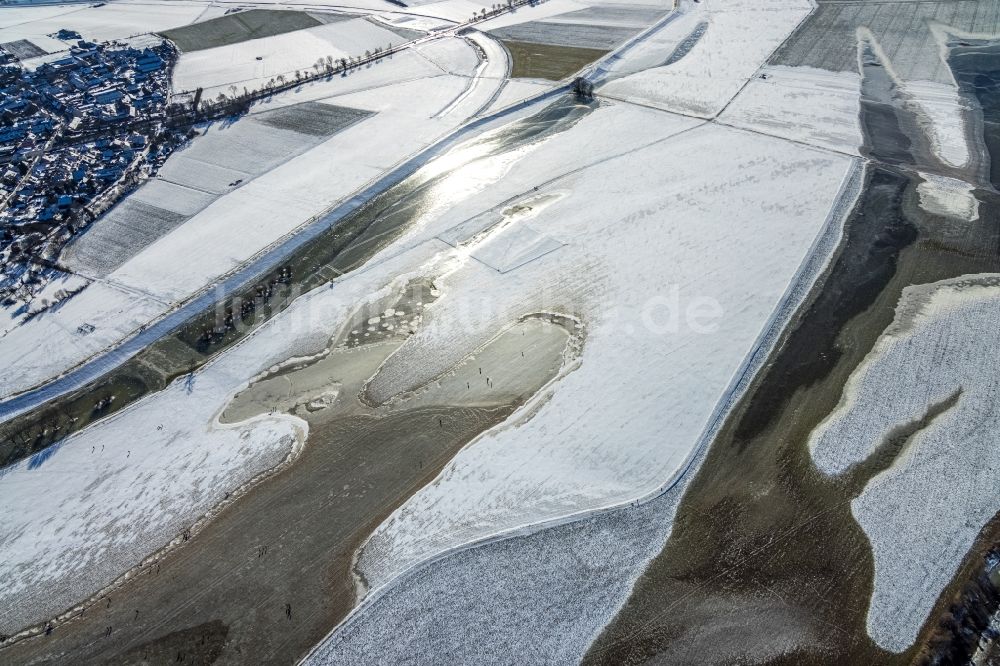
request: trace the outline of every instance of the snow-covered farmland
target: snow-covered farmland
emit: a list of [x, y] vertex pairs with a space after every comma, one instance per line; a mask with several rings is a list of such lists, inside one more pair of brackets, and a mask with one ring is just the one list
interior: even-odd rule
[[304, 663], [316, 666], [323, 664], [378, 664], [435, 661], [435, 655], [447, 655], [452, 663], [529, 664], [577, 664], [592, 641], [626, 599], [633, 581], [664, 544], [680, 495], [678, 491], [632, 511], [616, 513], [460, 552], [417, 572], [389, 589], [384, 596], [361, 608], [342, 627], [312, 652]]
[[0, 377], [0, 391], [6, 395], [24, 390], [44, 379], [57, 376], [80, 361], [106, 349], [164, 310], [165, 304], [147, 295], [108, 282], [94, 282], [63, 302], [59, 308], [43, 313], [12, 329], [0, 338], [0, 364], [5, 370]]
[[142, 250], [208, 206], [220, 197], [326, 140], [331, 136], [370, 115], [365, 112], [317, 102], [304, 102], [259, 113], [234, 124], [219, 123], [208, 127], [197, 140], [179, 150], [160, 170], [158, 177], [146, 183], [122, 201], [79, 236], [62, 252], [61, 263], [74, 271], [90, 277], [103, 277], [118, 268]]
[[[140, 562], [143, 556], [163, 546], [247, 481], [276, 465], [292, 451], [294, 441], [301, 436], [290, 423], [275, 419], [250, 426], [219, 428], [209, 425], [213, 403], [177, 398], [187, 393], [182, 383], [176, 383], [155, 402], [146, 403], [75, 438], [4, 470], [0, 485], [5, 511], [0, 530], [2, 541], [0, 628], [5, 634], [50, 617], [97, 591]], [[170, 401], [186, 415], [185, 419], [168, 418]]]
[[610, 50], [622, 43], [639, 30], [633, 26], [607, 26], [590, 24], [573, 24], [561, 22], [532, 21], [532, 22], [491, 30], [491, 34], [499, 38], [512, 41], [559, 45], [563, 46]]
[[[772, 0], [768, 2], [705, 0], [699, 3], [683, 3], [677, 19], [636, 49], [628, 64], [620, 66], [619, 73], [635, 72], [601, 87], [603, 94], [699, 117], [715, 117], [752, 77], [781, 43], [811, 11], [812, 7], [806, 0]], [[660, 66], [684, 39], [696, 30], [702, 21], [708, 25], [689, 52], [672, 64]], [[636, 71], [640, 65], [650, 68]]]
[[[327, 98], [331, 104], [370, 111], [376, 114], [225, 196], [150, 247], [110, 276], [114, 280], [141, 287], [172, 301], [184, 299], [221, 274], [228, 272], [257, 252], [346, 197], [454, 127], [488, 100], [501, 80], [485, 77], [481, 80], [441, 74], [430, 88], [423, 79]], [[195, 266], [175, 262], [177, 256], [198, 256]], [[470, 86], [476, 86], [476, 95], [462, 97]], [[229, 243], [221, 248], [213, 239]], [[426, 46], [432, 52], [439, 41]], [[453, 105], [461, 97], [462, 104]]]
[[890, 439], [905, 431], [907, 438], [897, 458], [890, 467], [870, 481], [862, 494], [852, 502], [852, 511], [871, 542], [875, 557], [875, 580], [867, 622], [870, 635], [885, 649], [901, 653], [912, 643], [937, 598], [955, 572], [983, 525], [1000, 510], [1000, 451], [995, 443], [1000, 424], [996, 404], [1000, 372], [995, 351], [1000, 343], [1000, 275], [969, 275], [933, 284], [907, 287], [897, 307], [895, 320], [849, 380], [841, 403], [810, 440], [814, 461], [825, 474], [839, 474], [864, 460]]
[[259, 89], [271, 79], [280, 76], [290, 81], [294, 80], [296, 70], [310, 75], [318, 60], [330, 57], [334, 60], [363, 55], [368, 51], [407, 41], [398, 35], [364, 18], [344, 20], [302, 30], [181, 54], [174, 71], [173, 86], [176, 91], [192, 91], [200, 87], [204, 89], [209, 98], [219, 93], [230, 94], [230, 85], [238, 91]]
[[837, 73], [805, 67], [772, 66], [763, 68], [759, 76], [751, 80], [720, 116], [720, 121], [734, 126], [857, 155], [863, 142], [859, 120], [860, 108], [860, 75], [843, 71]]

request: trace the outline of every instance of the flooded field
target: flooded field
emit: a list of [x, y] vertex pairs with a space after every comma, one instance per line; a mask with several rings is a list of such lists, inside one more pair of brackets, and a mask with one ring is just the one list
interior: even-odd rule
[[[1000, 525], [996, 519], [986, 525], [949, 586], [942, 593], [913, 646], [899, 654], [885, 651], [870, 639], [866, 623], [875, 572], [870, 540], [852, 514], [851, 504], [871, 479], [894, 463], [912, 437], [958, 400], [958, 394], [930, 408], [922, 420], [895, 432], [869, 458], [838, 476], [825, 476], [815, 468], [808, 446], [809, 435], [840, 401], [844, 385], [892, 320], [904, 288], [970, 274], [1000, 272], [1000, 196], [990, 184], [974, 182], [967, 188], [976, 203], [942, 209], [930, 202], [931, 177], [917, 172], [948, 170], [935, 162], [911, 112], [889, 88], [894, 84], [868, 53], [866, 59], [862, 122], [870, 164], [865, 189], [846, 225], [844, 239], [829, 270], [815, 288], [768, 365], [719, 434], [683, 498], [667, 544], [638, 581], [629, 601], [590, 649], [587, 664], [694, 663], [851, 664], [967, 663], [997, 607], [996, 548], [1000, 543]], [[995, 113], [991, 72], [1000, 60], [978, 63], [974, 86], [987, 119]], [[988, 119], [979, 141], [992, 149], [996, 131]], [[952, 53], [952, 62], [969, 54], [960, 50]], [[957, 79], [971, 82], [956, 65]]]
[[[332, 341], [330, 350], [314, 359], [294, 360], [266, 374], [236, 395], [219, 420], [225, 423], [284, 413], [304, 421], [309, 430], [302, 455], [224, 509], [179, 547], [146, 564], [140, 572], [46, 635], [22, 641], [2, 651], [4, 661], [151, 663], [290, 663], [296, 661], [350, 611], [363, 584], [352, 571], [353, 554], [374, 528], [411, 495], [432, 480], [458, 450], [477, 435], [500, 422], [560, 371], [570, 339], [580, 335], [572, 320], [550, 315], [529, 316], [515, 323], [438, 378], [383, 405], [371, 405], [364, 397], [365, 384], [419, 323], [422, 309], [434, 300], [431, 286], [421, 281], [407, 286], [394, 300], [362, 309]], [[358, 325], [375, 321], [374, 332]]]
[[[997, 624], [1000, 591], [1000, 514], [987, 524], [938, 599], [913, 646], [895, 654], [871, 639], [868, 618], [876, 577], [876, 554], [851, 506], [874, 478], [898, 463], [915, 437], [962, 399], [962, 389], [933, 404], [918, 420], [892, 430], [872, 454], [837, 476], [820, 473], [810, 450], [810, 438], [844, 398], [844, 388], [893, 321], [905, 288], [1000, 270], [1000, 44], [954, 38], [948, 61], [966, 99], [983, 110], [973, 128], [978, 153], [960, 168], [938, 158], [924, 118], [872, 42], [861, 43], [864, 186], [829, 265], [693, 474], [675, 493], [589, 521], [636, 553], [659, 550], [666, 525], [647, 526], [677, 511], [665, 546], [651, 561], [613, 621], [604, 627], [584, 659], [587, 664], [702, 663], [836, 664], [993, 663], [1000, 647], [980, 637]], [[387, 361], [417, 331], [438, 293], [429, 280], [419, 280], [358, 311], [334, 332], [324, 353], [275, 365], [234, 396], [218, 419], [226, 425], [267, 417], [293, 420], [306, 434], [302, 454], [245, 493], [229, 498], [218, 514], [123, 583], [44, 635], [16, 642], [0, 651], [0, 661], [50, 663], [286, 663], [297, 661], [351, 611], [369, 589], [357, 566], [374, 529], [442, 471], [462, 447], [507, 418], [560, 372], [582, 341], [582, 331], [570, 317], [539, 313], [508, 322], [489, 342], [419, 387], [372, 390]], [[404, 234], [439, 195], [436, 188], [452, 171], [420, 170], [296, 253], [270, 275], [190, 321], [98, 382], [0, 426], [0, 463], [40, 462], [61, 439], [194, 371], [281, 311], [303, 293], [355, 270]], [[496, 134], [475, 140], [470, 160], [493, 158], [571, 126], [594, 107], [564, 100]], [[505, 40], [514, 60], [514, 76], [560, 80], [605, 54], [605, 50]], [[825, 7], [775, 59], [803, 60], [809, 34], [846, 11], [836, 2]], [[504, 550], [515, 563], [531, 549], [511, 541], [464, 552], [463, 559]], [[592, 563], [565, 595], [594, 579], [627, 574]], [[683, 59], [706, 32], [700, 23], [667, 62]], [[585, 541], [588, 520], [549, 531]], [[423, 577], [406, 580], [404, 590], [421, 599]], [[550, 554], [541, 532], [533, 543], [539, 561]], [[902, 3], [911, 18], [933, 3]], [[431, 592], [444, 595], [452, 582], [442, 575]], [[290, 115], [275, 123], [303, 123]], [[996, 353], [970, 346], [969, 354]]]
[[487, 160], [571, 127], [595, 107], [566, 98], [528, 118], [468, 144], [465, 161], [458, 161], [443, 172], [421, 170], [390, 189], [292, 255], [282, 268], [189, 321], [174, 333], [153, 344], [103, 378], [35, 410], [0, 424], [0, 465], [4, 466], [39, 453], [63, 438], [190, 373], [284, 309], [300, 295], [358, 267], [405, 232], [422, 211], [434, 202], [436, 187], [469, 160]]

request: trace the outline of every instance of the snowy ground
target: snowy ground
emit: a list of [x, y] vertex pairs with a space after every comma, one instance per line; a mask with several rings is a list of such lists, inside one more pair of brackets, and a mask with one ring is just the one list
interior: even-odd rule
[[[755, 74], [779, 45], [811, 11], [812, 5], [806, 0], [770, 0], [766, 2], [705, 0], [699, 3], [682, 3], [678, 17], [670, 26], [636, 49], [622, 73], [641, 65], [642, 69], [605, 85], [600, 89], [603, 94], [686, 114], [709, 118], [716, 116]], [[670, 65], [660, 66], [672, 52], [670, 45], [678, 45], [705, 21], [708, 27], [686, 55]]]
[[434, 663], [445, 655], [451, 663], [510, 664], [578, 664], [588, 646], [628, 596], [631, 585], [665, 541], [680, 495], [679, 491], [642, 507], [511, 539], [459, 553], [409, 576], [352, 618], [344, 628], [322, 644], [305, 660], [306, 664], [347, 664]]
[[208, 100], [220, 93], [231, 94], [230, 85], [238, 91], [260, 89], [271, 79], [280, 76], [293, 81], [297, 70], [310, 74], [319, 59], [363, 56], [365, 52], [400, 44], [407, 40], [363, 17], [344, 21], [340, 21], [302, 30], [181, 54], [176, 66], [172, 83], [175, 91], [191, 91], [202, 87]]
[[[875, 556], [875, 578], [867, 629], [878, 645], [899, 653], [912, 644], [923, 622], [985, 523], [1000, 509], [1000, 457], [995, 434], [1000, 426], [996, 406], [1000, 370], [994, 350], [1000, 342], [996, 321], [1000, 318], [1000, 275], [972, 275], [927, 285], [907, 287], [897, 307], [895, 320], [848, 382], [841, 404], [814, 434], [810, 444], [816, 464], [825, 474], [838, 474], [867, 459], [885, 440], [918, 423], [893, 465], [873, 479], [852, 505], [853, 513], [869, 537]], [[957, 402], [935, 416], [933, 410], [957, 396]]]
[[201, 136], [175, 153], [154, 178], [127, 197], [70, 243], [60, 256], [60, 264], [79, 274], [94, 278], [103, 278], [160, 238], [167, 234], [223, 196], [326, 140], [331, 136], [368, 116], [367, 112], [316, 102], [305, 102], [289, 107], [282, 107], [259, 113], [233, 124], [217, 123], [205, 128]]
[[0, 377], [0, 387], [5, 395], [27, 388], [41, 380], [53, 376], [112, 345], [164, 310], [166, 304], [149, 296], [109, 282], [95, 282], [62, 303], [60, 307], [43, 313], [8, 331], [0, 340], [0, 365], [7, 370]]
[[512, 41], [559, 45], [564, 46], [608, 50], [613, 49], [640, 30], [633, 27], [616, 25], [612, 26], [596, 25], [592, 23], [576, 24], [540, 21], [521, 24], [499, 29], [491, 30], [491, 34], [498, 38]]
[[[549, 634], [489, 656], [490, 624], [471, 624], [462, 657], [571, 661], [624, 600], [631, 582], [662, 542], [669, 525], [630, 524], [635, 549], [613, 550], [614, 523], [558, 528], [570, 536], [552, 547], [544, 535], [505, 541], [439, 561], [418, 576], [404, 575], [445, 552], [512, 531], [534, 529], [654, 495], [686, 470], [823, 231], [857, 162], [856, 79], [798, 68], [769, 68], [775, 80], [754, 78], [770, 53], [811, 9], [805, 0], [684, 3], [678, 19], [610, 68], [616, 79], [600, 91], [627, 101], [605, 100], [570, 129], [540, 142], [467, 160], [486, 144], [459, 147], [425, 167], [430, 174], [463, 165], [437, 183], [410, 230], [359, 271], [306, 296], [204, 369], [0, 475], [0, 502], [15, 509], [0, 516], [0, 573], [4, 631], [48, 617], [117, 578], [208, 511], [237, 486], [278, 463], [302, 440], [302, 421], [268, 416], [227, 427], [215, 422], [230, 397], [261, 371], [289, 357], [316, 354], [359, 302], [376, 296], [394, 279], [431, 276], [442, 292], [417, 332], [385, 363], [368, 389], [378, 401], [423, 384], [490, 339], [499, 327], [528, 312], [555, 311], [578, 317], [587, 335], [582, 354], [558, 379], [508, 421], [469, 444], [436, 479], [380, 525], [360, 552], [357, 569], [375, 595], [327, 648], [352, 664], [360, 649], [377, 658], [433, 638], [430, 617], [411, 609], [441, 603], [436, 620], [456, 630], [484, 600], [502, 600], [510, 569], [529, 570], [521, 554], [559, 570], [526, 590], [539, 604], [509, 599], [506, 641], [537, 619], [540, 602], [576, 604], [582, 618], [570, 628], [553, 621]], [[22, 390], [71, 366], [193, 294], [482, 109], [511, 103], [534, 88], [499, 89], [508, 71], [502, 48], [474, 33], [490, 60], [480, 64], [468, 42], [450, 37], [428, 43], [385, 64], [275, 98], [255, 112], [309, 100], [360, 109], [376, 114], [216, 201], [59, 309], [0, 339], [1, 394]], [[124, 291], [147, 310], [108, 312], [82, 346], [72, 336], [104, 302], [106, 290]], [[480, 5], [463, 0], [420, 6], [421, 13], [464, 20]], [[666, 68], [662, 64], [701, 23], [709, 26], [684, 56]], [[54, 359], [24, 353], [34, 339], [61, 341]], [[551, 0], [552, 15], [586, 9], [586, 3]], [[940, 187], [925, 194], [938, 205], [951, 205]], [[39, 484], [41, 472], [68, 482]], [[595, 582], [578, 598], [580, 576]], [[382, 646], [389, 625], [399, 642]], [[603, 554], [611, 564], [602, 570], [591, 565]], [[713, 117], [725, 109], [719, 124], [690, 116]]]
[[[287, 93], [257, 106], [253, 113], [261, 113], [297, 102], [317, 101], [371, 112], [375, 114], [218, 199], [107, 276], [108, 288], [87, 288], [59, 310], [34, 319], [0, 340], [0, 364], [8, 369], [0, 380], [0, 396], [28, 389], [76, 365], [192, 295], [389, 170], [398, 163], [454, 129], [489, 102], [503, 81], [508, 67], [501, 48], [491, 47], [494, 57], [481, 67], [472, 46], [460, 38], [446, 37], [424, 44], [383, 64]], [[105, 299], [107, 289], [139, 294], [135, 307], [116, 313]], [[40, 354], [33, 340], [51, 340], [58, 353]], [[80, 344], [74, 333], [84, 323], [97, 328]], [[279, 133], [260, 123], [260, 142]], [[172, 160], [184, 160], [185, 150], [168, 159], [163, 172], [170, 173]], [[246, 139], [230, 145], [231, 150], [246, 151]]]
[[843, 72], [837, 73], [805, 67], [772, 66], [763, 68], [759, 76], [751, 80], [720, 116], [720, 121], [734, 126], [823, 147], [857, 156], [863, 141], [859, 120], [860, 76], [855, 73]]
[[956, 167], [966, 166], [971, 160], [968, 145], [968, 123], [972, 113], [969, 103], [960, 96], [958, 86], [953, 83], [947, 84], [925, 81], [908, 81], [903, 85], [904, 89], [914, 100], [918, 108], [926, 118], [933, 150], [944, 163]]
[[538, 81], [511, 80], [506, 83], [494, 102], [489, 108], [489, 111], [499, 110], [518, 103], [534, 95], [542, 93], [551, 88], [552, 82], [548, 81], [544, 82]]
[[[326, 101], [340, 106], [371, 111], [376, 114], [340, 133], [315, 148], [287, 162], [219, 200], [112, 274], [110, 279], [137, 286], [174, 302], [186, 298], [219, 275], [228, 272], [274, 241], [320, 213], [460, 123], [489, 99], [493, 92], [487, 84], [456, 106], [452, 106], [476, 80], [440, 73], [429, 87], [424, 79], [329, 97]], [[431, 53], [447, 45], [447, 40], [439, 40], [421, 48]], [[195, 266], [177, 264], [176, 256], [198, 257]], [[222, 247], [210, 241], [213, 237], [227, 243]], [[492, 79], [492, 87], [499, 85], [499, 80]]]
[[[161, 394], [5, 470], [0, 478], [0, 496], [5, 510], [0, 522], [0, 609], [0, 632], [8, 635], [28, 624], [45, 620], [95, 593], [167, 543], [252, 478], [276, 466], [303, 437], [292, 421], [273, 418], [228, 428], [211, 423], [221, 395], [211, 383], [210, 375], [199, 376], [196, 389], [179, 380]], [[169, 415], [184, 414], [183, 420]]]

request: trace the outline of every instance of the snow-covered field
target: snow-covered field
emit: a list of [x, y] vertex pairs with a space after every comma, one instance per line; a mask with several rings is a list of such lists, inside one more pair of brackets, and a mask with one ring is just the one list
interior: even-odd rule
[[94, 278], [102, 278], [121, 266], [139, 252], [235, 188], [247, 183], [322, 142], [350, 125], [365, 119], [366, 112], [315, 102], [304, 103], [257, 113], [234, 124], [216, 123], [204, 129], [201, 136], [176, 152], [160, 170], [157, 177], [145, 183], [74, 240], [62, 253], [60, 263], [73, 271]]
[[30, 623], [43, 621], [95, 593], [170, 541], [253, 477], [270, 469], [291, 453], [294, 441], [303, 439], [293, 422], [275, 417], [233, 427], [215, 425], [213, 418], [227, 387], [213, 385], [212, 373], [199, 375], [193, 386], [179, 380], [162, 393], [20, 463], [4, 469], [0, 481], [0, 495], [5, 510], [0, 521], [0, 601], [0, 631], [7, 635]]
[[[171, 301], [183, 300], [219, 275], [228, 272], [277, 239], [290, 232], [388, 170], [393, 165], [454, 128], [493, 94], [488, 86], [458, 106], [451, 107], [471, 83], [466, 77], [440, 74], [429, 87], [424, 79], [326, 98], [332, 104], [375, 112], [372, 116], [222, 198], [112, 274], [111, 279], [138, 286]], [[196, 257], [195, 265], [176, 263], [176, 256]], [[422, 46], [432, 53], [445, 39]], [[493, 87], [499, 85], [499, 80], [491, 80]], [[220, 247], [213, 239], [227, 244]]]
[[763, 69], [726, 108], [720, 117], [720, 121], [734, 126], [857, 155], [863, 140], [859, 121], [860, 107], [860, 77], [857, 73], [833, 72], [804, 67], [770, 66]]
[[868, 620], [868, 632], [883, 648], [900, 653], [911, 645], [934, 603], [957, 569], [983, 525], [1000, 510], [1000, 451], [995, 442], [1000, 423], [996, 407], [1000, 371], [994, 351], [1000, 343], [1000, 275], [972, 275], [927, 285], [907, 287], [897, 307], [895, 320], [848, 382], [841, 404], [814, 434], [810, 444], [816, 465], [826, 474], [838, 474], [863, 461], [899, 429], [921, 425], [908, 438], [896, 462], [872, 480], [851, 507], [871, 542], [875, 557], [875, 580]]
[[510, 80], [505, 85], [489, 109], [490, 111], [499, 110], [518, 103], [537, 94], [542, 93], [551, 88], [551, 82], [541, 82], [518, 80]]
[[165, 304], [145, 294], [141, 294], [112, 283], [94, 282], [72, 297], [64, 300], [59, 308], [43, 313], [12, 329], [0, 338], [0, 364], [5, 370], [0, 376], [0, 393], [7, 395], [25, 390], [43, 379], [56, 376], [77, 363], [109, 347], [164, 310]]
[[[526, 529], [524, 534], [452, 551], [410, 571], [396, 582], [368, 596], [350, 617], [315, 648], [305, 661], [309, 664], [338, 664], [393, 663], [409, 660], [432, 661], [431, 655], [446, 654], [455, 661], [490, 663], [577, 663], [600, 631], [617, 612], [650, 559], [659, 552], [671, 532], [676, 509], [694, 475], [688, 473], [664, 494], [648, 502], [537, 531]], [[729, 407], [738, 401], [776, 343], [784, 326], [808, 293], [839, 239], [842, 225], [861, 186], [860, 169], [844, 192], [808, 264], [804, 266], [784, 305], [761, 340], [761, 348], [733, 388], [729, 404], [719, 404], [715, 422], [701, 434], [704, 442], [712, 441]], [[692, 469], [699, 468], [709, 449], [702, 446], [691, 463]], [[779, 652], [789, 646], [771, 642], [771, 648]]]
[[280, 76], [288, 80], [294, 80], [297, 69], [308, 75], [314, 73], [313, 67], [319, 59], [363, 56], [365, 52], [400, 44], [405, 39], [367, 19], [360, 18], [326, 24], [302, 30], [182, 54], [175, 68], [173, 82], [174, 91], [191, 91], [202, 87], [208, 99], [220, 93], [231, 94], [230, 85], [237, 91], [259, 89], [271, 79]]
[[352, 664], [434, 663], [442, 654], [452, 663], [505, 664], [578, 664], [588, 646], [625, 600], [634, 581], [665, 542], [679, 497], [677, 492], [636, 509], [518, 537], [455, 554], [407, 578], [361, 612], [354, 615], [346, 626], [316, 648], [305, 664]]
[[[716, 116], [757, 72], [771, 54], [813, 8], [807, 0], [770, 0], [766, 2], [706, 0], [699, 3], [682, 3], [678, 20], [635, 50], [635, 55], [623, 69], [636, 71], [601, 87], [603, 94], [685, 114], [708, 118]], [[700, 22], [707, 22], [707, 29], [687, 54], [672, 65], [659, 66], [676, 45], [693, 32]], [[634, 68], [641, 65], [649, 68], [637, 72]]]

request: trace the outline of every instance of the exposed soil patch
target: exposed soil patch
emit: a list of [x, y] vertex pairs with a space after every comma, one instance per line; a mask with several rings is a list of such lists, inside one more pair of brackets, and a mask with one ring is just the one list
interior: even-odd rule
[[565, 78], [605, 55], [608, 50], [564, 46], [505, 40], [501, 40], [512, 56], [512, 78], [539, 78], [557, 81]]
[[181, 52], [189, 52], [233, 44], [317, 26], [322, 24], [319, 20], [304, 12], [258, 9], [234, 13], [206, 21], [165, 31], [161, 35], [173, 41]]

